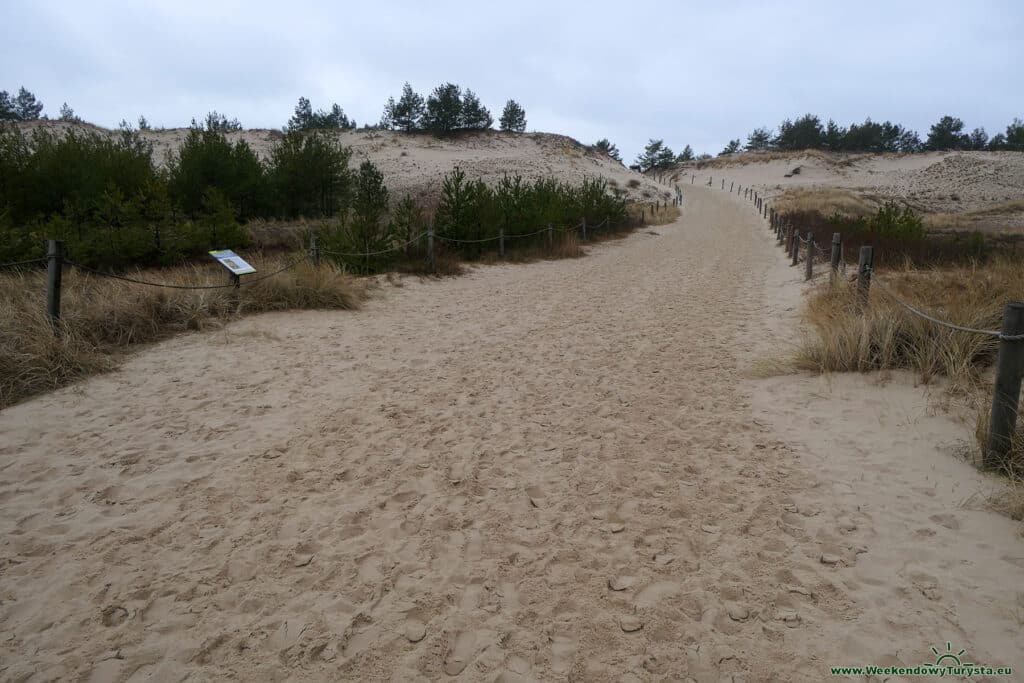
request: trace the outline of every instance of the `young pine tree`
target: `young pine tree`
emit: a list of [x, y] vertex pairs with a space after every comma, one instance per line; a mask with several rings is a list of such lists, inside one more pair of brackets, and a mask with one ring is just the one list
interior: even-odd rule
[[501, 131], [509, 132], [516, 132], [521, 133], [525, 131], [526, 125], [526, 117], [525, 110], [514, 100], [511, 99], [507, 101], [499, 121]]
[[594, 146], [597, 151], [605, 154], [617, 161], [622, 162], [621, 155], [616, 145], [608, 140], [606, 137], [597, 141]]
[[21, 87], [17, 95], [14, 99], [14, 107], [19, 119], [24, 121], [39, 120], [43, 108], [43, 103], [37, 101], [35, 95]]
[[[462, 103], [461, 128], [468, 130], [483, 130], [490, 129], [493, 125], [494, 121], [488, 109], [482, 105], [479, 99], [472, 90], [468, 89], [465, 92]], [[524, 115], [524, 128], [525, 126], [525, 113]]]
[[457, 85], [450, 83], [446, 83], [437, 87], [427, 99], [426, 104], [426, 112], [423, 119], [425, 128], [436, 135], [445, 135], [459, 128], [463, 120], [462, 112], [463, 106], [461, 91]]
[[407, 81], [403, 87], [402, 95], [396, 104], [393, 98], [389, 98], [382, 119], [382, 127], [407, 132], [413, 132], [421, 129], [426, 110], [423, 97], [414, 91]]

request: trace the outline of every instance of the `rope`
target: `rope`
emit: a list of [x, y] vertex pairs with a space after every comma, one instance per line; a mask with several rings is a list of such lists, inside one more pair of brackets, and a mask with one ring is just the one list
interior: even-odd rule
[[0, 264], [0, 269], [12, 268], [20, 266], [46, 262], [48, 260], [45, 258], [40, 258], [36, 259], [22, 261], [19, 261], [2, 264]]
[[[235, 287], [233, 283], [218, 285], [180, 285], [165, 283], [158, 283], [140, 280], [101, 271], [78, 264], [69, 260], [64, 261], [70, 265], [82, 271], [108, 278], [140, 285], [186, 290], [209, 290], [231, 288]], [[241, 283], [248, 285], [254, 284], [292, 268], [308, 257], [303, 255], [280, 269], [253, 279], [248, 279]]]
[[[350, 253], [334, 251], [318, 248], [319, 253], [337, 256], [348, 257], [366, 257], [379, 255], [396, 251], [404, 248], [418, 241], [429, 233], [424, 232], [406, 242], [386, 249], [372, 252], [360, 253]], [[440, 236], [435, 236], [441, 239], [447, 239]]]
[[498, 236], [480, 239], [473, 239], [469, 240], [465, 239], [459, 239], [451, 238], [440, 235], [435, 235], [439, 240], [454, 243], [462, 243], [466, 244], [475, 243], [482, 243], [501, 239], [500, 235]]
[[873, 277], [873, 281], [887, 294], [899, 304], [911, 312], [922, 318], [939, 325], [954, 330], [988, 336], [995, 337], [1003, 341], [1024, 341], [1024, 334], [1016, 335], [1005, 335], [998, 331], [973, 328], [955, 324], [932, 316], [916, 308], [903, 300], [891, 290], [881, 281]]
[[532, 233], [522, 234], [515, 234], [505, 235], [506, 238], [513, 238], [528, 237], [537, 235], [542, 233], [547, 232], [547, 227]]

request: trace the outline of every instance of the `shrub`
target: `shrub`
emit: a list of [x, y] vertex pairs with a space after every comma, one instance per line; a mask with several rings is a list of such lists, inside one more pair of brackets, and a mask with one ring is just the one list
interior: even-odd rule
[[922, 219], [908, 206], [901, 207], [895, 202], [890, 200], [880, 207], [875, 215], [865, 222], [865, 228], [868, 233], [882, 236], [909, 239], [923, 239], [925, 235]]
[[305, 132], [294, 130], [285, 134], [271, 150], [268, 168], [269, 181], [274, 193], [276, 204], [281, 215], [291, 218], [302, 216], [310, 217], [333, 216], [349, 206], [351, 187], [351, 175], [348, 165], [352, 150], [341, 145], [331, 137], [319, 131]]
[[230, 201], [237, 217], [246, 220], [265, 214], [267, 206], [266, 192], [268, 187], [265, 169], [253, 150], [242, 139], [233, 144], [227, 138], [225, 132], [232, 124], [224, 120], [214, 111], [207, 118], [205, 127], [193, 123], [181, 146], [168, 162], [170, 192], [175, 205], [193, 219], [202, 208], [204, 197], [210, 189], [215, 189]]
[[337, 259], [364, 273], [373, 272], [387, 262], [387, 255], [374, 253], [383, 251], [394, 245], [394, 235], [391, 224], [382, 220], [388, 205], [388, 191], [384, 183], [383, 176], [372, 162], [364, 161], [355, 177], [351, 216], [345, 221], [338, 224], [335, 230], [324, 235], [324, 242], [328, 249], [343, 254], [374, 254], [365, 256], [341, 256]]
[[607, 155], [617, 161], [622, 162], [621, 155], [616, 145], [608, 140], [606, 137], [597, 141], [594, 146], [597, 151]]

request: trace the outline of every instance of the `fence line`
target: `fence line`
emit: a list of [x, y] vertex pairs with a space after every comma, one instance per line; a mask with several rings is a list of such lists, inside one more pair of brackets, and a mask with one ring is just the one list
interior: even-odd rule
[[25, 265], [30, 265], [35, 264], [44, 263], [48, 260], [44, 257], [35, 259], [21, 261], [11, 262], [3, 264], [0, 264], [0, 270], [10, 268], [14, 268]]
[[[875, 281], [881, 291], [911, 313], [931, 323], [951, 330], [990, 337], [1000, 340], [987, 441], [983, 454], [983, 467], [1007, 469], [1006, 458], [1014, 439], [1024, 374], [1024, 302], [1008, 302], [1004, 308], [1001, 331], [980, 329], [956, 324], [929, 314], [906, 302], [876, 277]], [[825, 260], [826, 252], [813, 240], [813, 233], [809, 232], [807, 238], [799, 236], [794, 226], [764, 200], [759, 193], [748, 187], [737, 192], [750, 201], [759, 215], [765, 219], [781, 245], [792, 258], [792, 265], [797, 265], [800, 259], [800, 245], [804, 244], [805, 280], [812, 280], [815, 251]], [[866, 310], [873, 271], [873, 248], [865, 245], [861, 250], [857, 274], [857, 288], [861, 304]], [[843, 254], [844, 247], [840, 233], [833, 233], [830, 277], [833, 281], [840, 272], [845, 276], [846, 264]], [[697, 174], [691, 173], [691, 185]]]

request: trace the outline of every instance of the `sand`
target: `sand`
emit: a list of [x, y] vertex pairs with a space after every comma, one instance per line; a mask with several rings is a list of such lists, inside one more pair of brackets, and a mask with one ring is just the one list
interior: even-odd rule
[[[539, 178], [557, 177], [562, 182], [579, 184], [586, 178], [603, 177], [611, 188], [630, 200], [640, 202], [663, 201], [672, 197], [671, 188], [659, 185], [649, 178], [567, 136], [545, 133], [464, 132], [450, 138], [440, 138], [430, 135], [359, 129], [332, 133], [339, 143], [352, 150], [350, 165], [355, 170], [365, 160], [371, 160], [384, 174], [391, 196], [396, 201], [407, 194], [425, 201], [434, 201], [439, 193], [444, 175], [457, 165], [465, 172], [469, 180], [479, 179], [494, 185], [505, 175], [521, 175], [527, 182]], [[142, 131], [140, 137], [152, 145], [155, 164], [163, 165], [176, 153], [188, 134], [187, 127]], [[273, 145], [283, 136], [280, 130], [250, 129], [227, 134], [230, 142], [245, 141], [261, 159], [268, 159]], [[39, 127], [61, 134], [70, 129], [116, 138], [120, 133], [89, 124], [74, 124], [55, 121], [40, 121], [18, 124], [27, 134]]]
[[[753, 187], [770, 200], [791, 188], [843, 188], [879, 201], [890, 199], [909, 204], [921, 213], [946, 213], [965, 216], [964, 228], [1003, 233], [1024, 234], [1024, 152], [935, 152], [907, 155], [833, 154], [820, 152], [768, 155], [742, 154], [730, 159], [717, 159], [701, 169], [694, 164], [681, 165], [674, 173], [678, 173], [683, 187], [690, 183], [689, 174], [695, 173], [697, 182], [706, 182], [710, 175], [717, 186], [723, 176], [745, 187]], [[971, 212], [997, 211], [994, 215], [967, 216]], [[1006, 210], [1009, 203], [1017, 203], [1013, 210]]]
[[925, 663], [947, 642], [980, 664], [1021, 665], [1024, 549], [1016, 523], [983, 509], [975, 495], [994, 485], [953, 455], [972, 439], [967, 426], [937, 409], [934, 396], [898, 375], [883, 387], [872, 377], [757, 377], [762, 361], [783, 355], [800, 333], [797, 315], [803, 287], [748, 204], [717, 190], [687, 187], [681, 220], [594, 247], [585, 259], [479, 268], [466, 277], [383, 287], [362, 311], [265, 314], [234, 323], [221, 332], [184, 335], [135, 354], [120, 370], [0, 411], [0, 680], [133, 681], [226, 680], [701, 681], [822, 681], [832, 665]]

